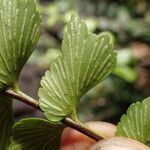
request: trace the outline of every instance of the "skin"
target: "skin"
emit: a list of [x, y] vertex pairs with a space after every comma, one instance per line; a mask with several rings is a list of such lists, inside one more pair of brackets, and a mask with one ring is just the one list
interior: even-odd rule
[[143, 144], [139, 142], [128, 138], [122, 137], [113, 137], [111, 138], [105, 139], [100, 141], [93, 146], [90, 150], [150, 150], [150, 148]]
[[[87, 150], [91, 148], [96, 142], [90, 138], [73, 129], [69, 128], [66, 128], [63, 132], [61, 140], [61, 143], [60, 150]], [[104, 135], [104, 136], [108, 138], [113, 137], [116, 131], [116, 126], [112, 124], [104, 122], [103, 122], [97, 121], [99, 122], [90, 122], [86, 123], [87, 126], [92, 129], [98, 133], [100, 133]]]

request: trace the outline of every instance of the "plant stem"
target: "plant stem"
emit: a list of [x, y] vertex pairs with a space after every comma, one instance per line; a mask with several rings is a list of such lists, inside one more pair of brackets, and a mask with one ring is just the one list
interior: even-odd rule
[[34, 99], [20, 91], [16, 91], [9, 89], [10, 90], [6, 90], [5, 93], [10, 97], [18, 100], [24, 102], [24, 103], [33, 107], [37, 109], [41, 109], [39, 108], [39, 104], [38, 101]]
[[[80, 132], [96, 141], [98, 141], [105, 138], [105, 137], [96, 133], [92, 130], [83, 124], [78, 122], [76, 122], [71, 119], [66, 117], [63, 121], [62, 119], [62, 123]], [[25, 103], [26, 104], [30, 106], [34, 107], [34, 108], [39, 110], [42, 111], [39, 106], [39, 104], [38, 100], [36, 100], [27, 95], [20, 91], [15, 91], [11, 89], [9, 89], [5, 91], [5, 94], [10, 97], [18, 100]]]
[[69, 118], [64, 118], [66, 119], [62, 120], [62, 124], [63, 123], [72, 128], [77, 130], [78, 131], [91, 138], [95, 140], [96, 141], [98, 141], [105, 138], [106, 137], [103, 137], [97, 134], [89, 128], [83, 124], [81, 123], [74, 122], [73, 120]]

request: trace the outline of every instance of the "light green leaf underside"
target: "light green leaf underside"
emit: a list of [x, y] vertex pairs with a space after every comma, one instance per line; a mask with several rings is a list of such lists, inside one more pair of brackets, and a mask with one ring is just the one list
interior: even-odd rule
[[14, 125], [13, 130], [13, 140], [20, 145], [21, 145], [21, 150], [58, 150], [59, 148], [60, 139], [63, 129], [63, 125], [61, 124], [56, 124], [54, 125], [47, 121], [48, 120], [33, 118], [31, 119], [24, 119]]
[[4, 96], [1, 96], [0, 99], [0, 150], [6, 150], [7, 146], [9, 145], [11, 132], [11, 128], [13, 123], [12, 110], [12, 99], [11, 101], [8, 97]]
[[39, 38], [41, 25], [41, 18], [38, 11], [37, 12], [36, 1], [34, 0], [0, 0], [0, 69], [0, 90], [5, 90], [3, 89], [9, 86], [13, 86], [14, 82], [18, 79], [19, 74], [23, 66], [24, 65], [34, 49], [37, 42]]
[[143, 103], [138, 102], [134, 104], [131, 105], [128, 110], [126, 115], [123, 115], [120, 122], [117, 127], [117, 135], [122, 136], [128, 137], [139, 141], [146, 144], [150, 142], [150, 97], [146, 99], [142, 102]]
[[7, 150], [21, 150], [21, 145], [16, 143], [15, 143], [13, 140]]
[[102, 81], [107, 75], [111, 73], [115, 65], [116, 59], [116, 52], [114, 48], [111, 35], [108, 33], [102, 33], [98, 36], [90, 33], [87, 31], [87, 27], [85, 23], [75, 14], [73, 14], [70, 21], [65, 29], [63, 41], [62, 46], [62, 55], [58, 57], [53, 61], [49, 71], [47, 71], [41, 82], [41, 88], [39, 89], [40, 105], [41, 108], [44, 112], [46, 116], [50, 121], [54, 122], [58, 122], [62, 119], [67, 116], [75, 116], [76, 110], [77, 101], [90, 89]]

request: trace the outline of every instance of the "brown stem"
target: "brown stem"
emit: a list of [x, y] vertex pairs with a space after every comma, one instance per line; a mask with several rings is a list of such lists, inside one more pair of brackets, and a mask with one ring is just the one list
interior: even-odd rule
[[[104, 138], [105, 138], [105, 137], [98, 134], [93, 131], [86, 126], [81, 123], [76, 122], [71, 119], [66, 117], [63, 121], [62, 119], [62, 123], [80, 132], [96, 141], [98, 141]], [[25, 103], [26, 104], [35, 108], [41, 111], [42, 111], [39, 106], [39, 104], [38, 100], [36, 100], [23, 93], [20, 91], [15, 91], [11, 89], [6, 90], [5, 92], [9, 97], [14, 98]]]
[[85, 135], [95, 140], [96, 141], [98, 141], [106, 137], [101, 137], [101, 136], [97, 134], [86, 126], [80, 123], [77, 123], [73, 121], [73, 120], [69, 118], [64, 118], [66, 119], [62, 120], [62, 124], [63, 123], [72, 128], [75, 129]]
[[41, 109], [39, 108], [39, 104], [38, 101], [32, 98], [20, 91], [16, 91], [9, 89], [10, 90], [6, 90], [5, 93], [10, 97], [18, 100], [24, 102], [24, 103], [33, 107], [37, 109]]

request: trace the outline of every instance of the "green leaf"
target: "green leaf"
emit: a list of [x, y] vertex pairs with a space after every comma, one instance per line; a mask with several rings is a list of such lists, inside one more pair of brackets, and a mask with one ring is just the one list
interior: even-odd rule
[[8, 87], [13, 87], [17, 80], [21, 70], [24, 65], [34, 49], [37, 42], [39, 38], [41, 25], [41, 18], [38, 11], [37, 10], [36, 1], [34, 0], [0, 0], [0, 69], [0, 90], [4, 90]]
[[21, 145], [16, 143], [17, 142], [12, 141], [10, 145], [7, 150], [21, 150]]
[[31, 119], [24, 119], [14, 125], [13, 130], [13, 142], [14, 140], [17, 144], [21, 145], [21, 150], [58, 150], [59, 148], [60, 139], [64, 126], [61, 124], [56, 124], [54, 125], [52, 124], [48, 121], [43, 119], [33, 118]]
[[116, 52], [114, 48], [112, 36], [108, 32], [102, 33], [98, 36], [88, 32], [86, 24], [75, 14], [72, 14], [71, 20], [65, 29], [63, 42], [62, 45], [62, 55], [59, 56], [53, 61], [49, 71], [47, 71], [41, 82], [41, 88], [39, 89], [40, 105], [41, 109], [43, 110], [45, 115], [50, 121], [55, 122], [59, 122], [67, 116], [71, 116], [72, 119], [76, 118], [76, 109], [77, 101], [90, 89], [101, 82], [107, 75], [111, 73], [115, 65], [116, 59]]
[[127, 66], [122, 66], [116, 65], [116, 66], [113, 72], [114, 74], [127, 81], [127, 82], [131, 82], [131, 83], [135, 82], [135, 81], [137, 78], [137, 74], [135, 69]]
[[150, 142], [150, 109], [150, 97], [149, 97], [142, 102], [143, 103], [138, 102], [134, 104], [131, 105], [128, 110], [126, 115], [123, 115], [120, 122], [117, 127], [117, 131], [116, 135], [121, 136], [122, 136], [134, 139], [146, 144]]
[[1, 96], [0, 99], [0, 150], [6, 150], [6, 149], [10, 142], [11, 128], [13, 123], [12, 110], [12, 100], [5, 96]]

